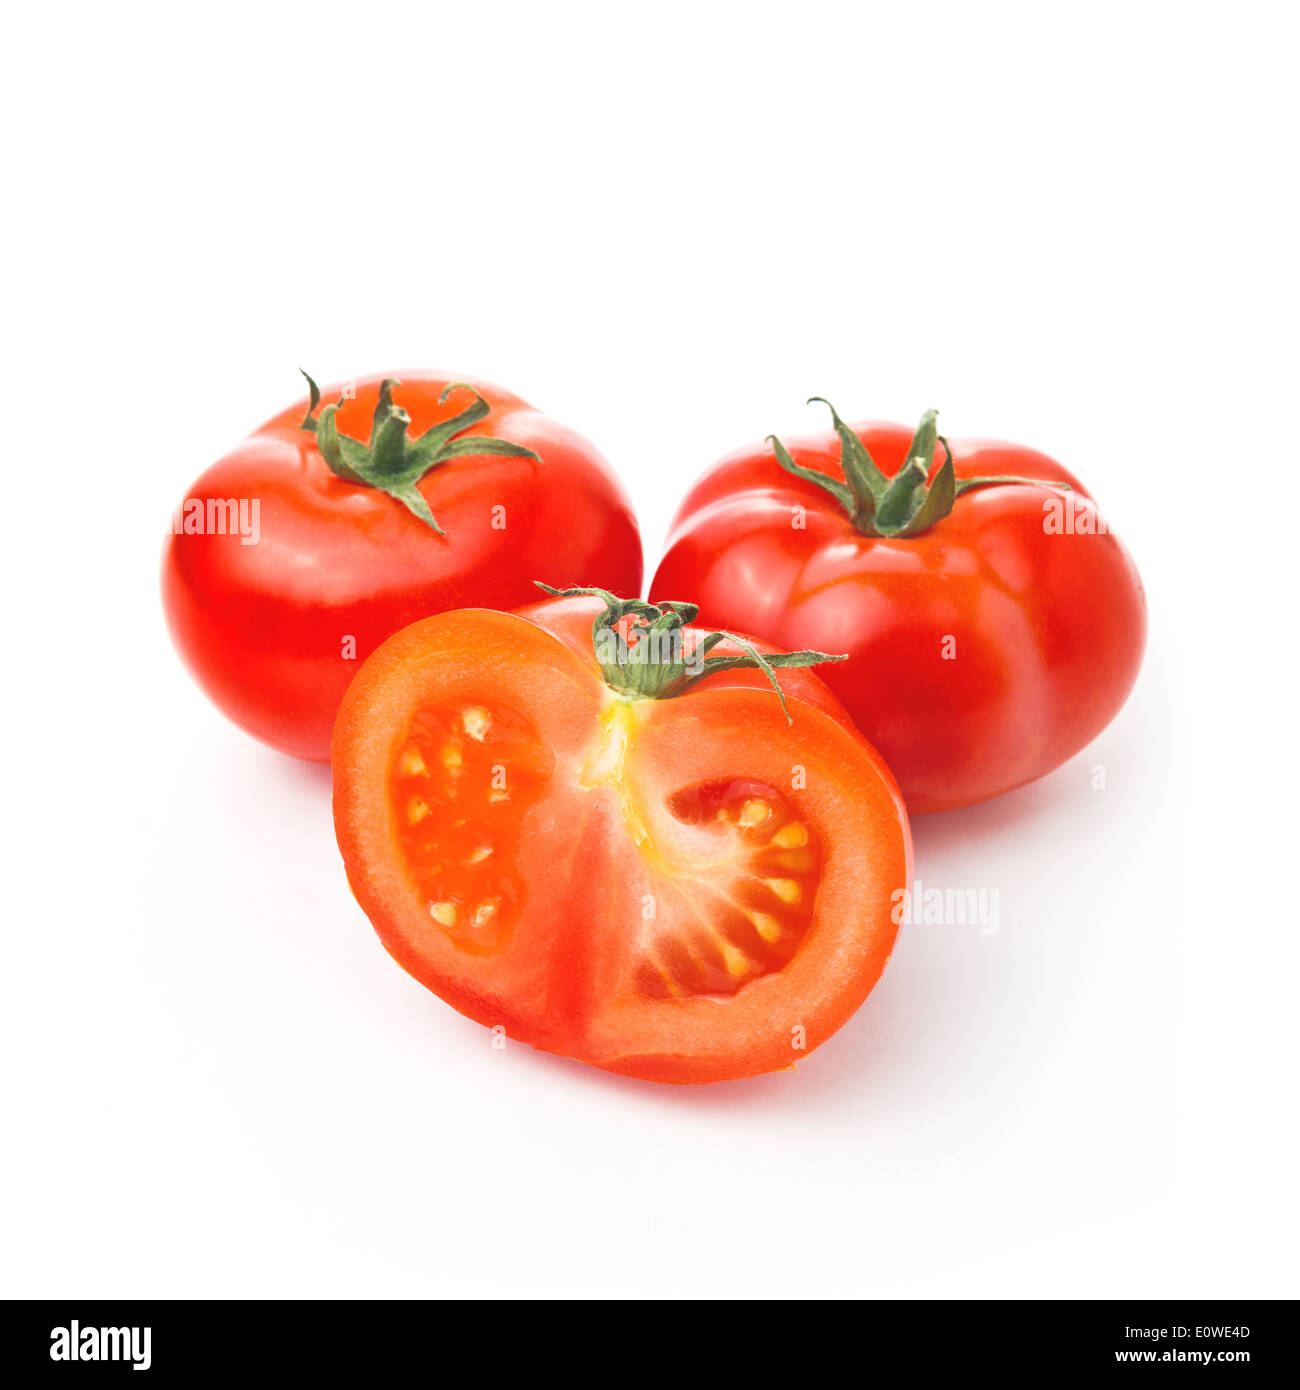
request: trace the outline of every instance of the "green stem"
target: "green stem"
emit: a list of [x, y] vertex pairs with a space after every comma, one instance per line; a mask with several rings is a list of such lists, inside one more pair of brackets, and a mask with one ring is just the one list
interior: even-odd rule
[[[747, 668], [761, 670], [778, 696], [788, 722], [793, 722], [774, 671], [845, 660], [848, 656], [809, 651], [761, 653], [749, 639], [730, 632], [714, 630], [697, 637], [688, 651], [686, 630], [699, 613], [697, 604], [667, 601], [656, 606], [640, 599], [624, 600], [603, 589], [591, 587], [556, 589], [540, 581], [534, 581], [538, 588], [555, 597], [597, 597], [606, 605], [592, 623], [593, 647], [606, 684], [620, 694], [641, 698], [664, 699], [678, 697], [712, 674], [729, 669]], [[708, 654], [724, 640], [742, 649], [739, 655], [714, 657]], [[630, 618], [626, 635], [619, 631], [619, 624]]]
[[397, 500], [436, 533], [445, 535], [418, 486], [428, 472], [454, 458], [473, 456], [528, 457], [539, 463], [543, 461], [534, 450], [498, 438], [477, 435], [457, 437], [488, 416], [491, 407], [475, 389], [460, 383], [448, 384], [438, 399], [442, 405], [453, 390], [469, 390], [474, 396], [472, 405], [413, 439], [408, 436], [410, 416], [393, 401], [393, 390], [402, 384], [395, 378], [382, 381], [368, 444], [339, 433], [335, 417], [342, 400], [321, 410], [318, 418], [313, 418], [322, 397], [318, 385], [302, 370], [310, 389], [310, 405], [300, 427], [314, 434], [319, 451], [332, 472], [349, 483], [377, 488]]
[[[937, 432], [937, 411], [927, 409], [916, 429], [904, 464], [892, 478], [887, 478], [875, 464], [860, 437], [842, 420], [830, 402], [819, 396], [809, 400], [827, 405], [841, 444], [841, 465], [844, 481], [799, 464], [775, 435], [768, 437], [780, 466], [789, 473], [819, 487], [833, 498], [863, 535], [879, 538], [912, 538], [930, 529], [950, 513], [957, 498], [966, 492], [979, 487], [1009, 485], [1049, 487], [1070, 491], [1068, 483], [1006, 476], [956, 480], [949, 442]], [[946, 458], [932, 481], [928, 482], [937, 444], [941, 444]]]

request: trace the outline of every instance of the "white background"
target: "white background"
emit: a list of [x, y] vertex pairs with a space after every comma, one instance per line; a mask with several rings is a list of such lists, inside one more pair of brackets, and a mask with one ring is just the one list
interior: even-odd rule
[[[6, 872], [1, 1002], [0, 1292], [9, 1295], [1296, 1295], [1295, 639], [1295, 23], [1283, 5], [571, 5], [26, 6], [6, 28], [4, 290]], [[997, 434], [1046, 448], [1085, 478], [1139, 562], [1152, 608], [1149, 654], [1134, 697], [1097, 743], [1048, 779], [992, 804], [916, 824], [917, 872], [926, 883], [997, 888], [1001, 930], [913, 926], [860, 1015], [795, 1074], [701, 1089], [658, 1089], [515, 1048], [504, 1051], [392, 965], [348, 893], [331, 832], [328, 774], [258, 747], [211, 709], [169, 649], [156, 575], [167, 514], [200, 469], [297, 394], [300, 362], [324, 381], [400, 365], [442, 366], [500, 381], [594, 439], [631, 486], [653, 565], [676, 498], [718, 454], [765, 433], [822, 427], [813, 392], [850, 414], [914, 421], [932, 403], [950, 435]]]

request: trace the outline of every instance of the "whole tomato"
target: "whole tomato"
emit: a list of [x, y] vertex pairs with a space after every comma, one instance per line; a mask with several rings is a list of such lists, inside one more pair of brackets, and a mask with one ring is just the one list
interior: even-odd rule
[[426, 372], [406, 372], [399, 378], [378, 375], [324, 393], [339, 400], [319, 411], [319, 390], [263, 425], [198, 479], [175, 515], [162, 566], [164, 606], [174, 642], [193, 675], [221, 710], [245, 730], [283, 752], [307, 759], [328, 761], [334, 716], [354, 672], [379, 643], [409, 623], [447, 609], [474, 606], [509, 609], [535, 598], [534, 576], [559, 574], [636, 594], [643, 574], [639, 535], [629, 502], [604, 459], [587, 441], [498, 386]]
[[912, 814], [977, 803], [1046, 774], [1092, 740], [1118, 712], [1136, 679], [1145, 642], [1146, 602], [1134, 563], [1075, 476], [1041, 452], [1006, 443], [943, 440], [929, 411], [915, 432], [891, 424], [846, 425], [832, 409], [834, 430], [784, 445], [773, 437], [724, 458], [690, 492], [677, 514], [650, 597], [687, 592], [699, 602], [701, 622], [751, 632], [778, 645], [848, 653], [850, 660], [824, 669], [823, 677], [892, 768]]

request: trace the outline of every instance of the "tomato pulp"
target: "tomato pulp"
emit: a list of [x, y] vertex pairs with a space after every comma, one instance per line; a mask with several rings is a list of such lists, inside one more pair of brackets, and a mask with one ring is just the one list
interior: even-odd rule
[[[424, 619], [391, 638], [366, 662], [343, 701], [333, 744], [335, 828], [353, 891], [390, 953], [411, 974], [466, 1015], [514, 1039], [609, 1070], [661, 1082], [709, 1082], [788, 1068], [829, 1037], [862, 1004], [888, 958], [910, 869], [910, 840], [905, 812], [891, 775], [816, 675], [797, 664], [780, 672], [781, 699], [741, 644], [719, 639], [695, 659], [704, 632], [689, 626], [690, 605], [661, 609], [659, 630], [681, 643], [667, 676], [678, 693], [656, 697], [626, 662], [647, 633], [615, 600], [580, 596], [543, 603], [512, 614], [468, 609]], [[627, 641], [601, 652], [600, 633]]]
[[361, 663], [387, 636], [431, 613], [473, 604], [510, 609], [535, 597], [531, 579], [540, 572], [578, 577], [637, 593], [643, 572], [639, 536], [629, 502], [602, 456], [585, 440], [501, 388], [422, 371], [371, 377], [324, 393], [342, 398], [313, 419], [318, 393], [277, 415], [201, 476], [189, 493], [165, 546], [163, 600], [174, 644], [203, 689], [236, 724], [280, 750], [305, 759], [328, 760], [333, 721], [344, 691]]

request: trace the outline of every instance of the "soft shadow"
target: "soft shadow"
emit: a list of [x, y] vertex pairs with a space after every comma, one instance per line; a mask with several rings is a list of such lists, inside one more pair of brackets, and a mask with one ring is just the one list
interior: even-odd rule
[[1085, 794], [1075, 778], [1064, 775], [1072, 763], [1067, 763], [1049, 775], [987, 801], [968, 807], [916, 817], [910, 820], [916, 854], [942, 853], [947, 850], [1020, 830], [1026, 823], [1039, 822], [1085, 800]]
[[897, 989], [892, 1008], [871, 1009], [876, 997], [874, 991], [856, 1015], [819, 1049], [799, 1062], [797, 1071], [771, 1073], [744, 1079], [701, 1084], [671, 1085], [620, 1075], [567, 1058], [529, 1048], [526, 1054], [528, 1064], [572, 1081], [575, 1086], [594, 1094], [602, 1093], [673, 1110], [744, 1113], [749, 1111], [802, 1110], [809, 1106], [842, 1108], [856, 1115], [862, 1112], [863, 1093], [874, 1085], [877, 1078], [893, 1074], [907, 1050], [902, 1044], [910, 1010]]
[[318, 790], [328, 798], [332, 789], [331, 766], [326, 763], [311, 762], [276, 754], [272, 751], [270, 755], [279, 774], [291, 785]]
[[740, 1080], [686, 1085], [672, 1085], [620, 1075], [571, 1059], [529, 1048], [528, 1059], [530, 1064], [565, 1076], [586, 1090], [620, 1095], [626, 1099], [679, 1109], [730, 1110], [767, 1109], [808, 1098], [805, 1084], [818, 1060], [816, 1056], [801, 1064], [799, 1072], [774, 1073]]

